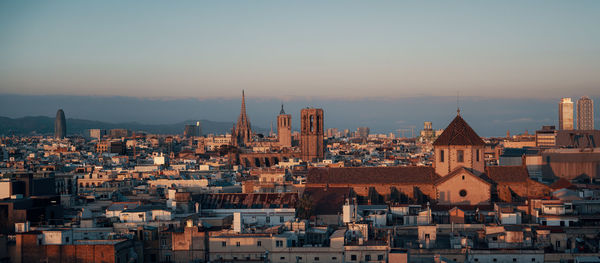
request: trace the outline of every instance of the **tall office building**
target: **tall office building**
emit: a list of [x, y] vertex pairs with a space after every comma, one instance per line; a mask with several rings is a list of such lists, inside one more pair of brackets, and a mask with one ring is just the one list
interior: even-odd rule
[[103, 136], [107, 135], [107, 134], [106, 130], [102, 129], [89, 129], [89, 137], [92, 138], [100, 140]]
[[324, 143], [323, 110], [314, 108], [306, 108], [301, 110], [301, 145], [302, 159], [305, 161], [311, 161], [322, 160], [324, 156]]
[[577, 102], [577, 130], [594, 130], [594, 119], [593, 100], [586, 96], [582, 96]]
[[358, 127], [356, 133], [356, 135], [357, 137], [366, 138], [369, 136], [370, 132], [370, 131], [369, 127]]
[[55, 120], [55, 124], [54, 137], [58, 139], [62, 139], [66, 137], [66, 121], [64, 111], [60, 108], [57, 112]]
[[184, 137], [186, 138], [190, 138], [200, 136], [199, 129], [199, 123], [198, 121], [197, 125], [185, 125], [184, 132]]
[[562, 98], [559, 104], [559, 130], [573, 130], [574, 128], [574, 113], [573, 106], [574, 106], [572, 101], [571, 98]]
[[291, 115], [285, 112], [282, 103], [280, 113], [277, 118], [277, 129], [279, 145], [282, 147], [286, 147], [290, 148], [292, 146], [291, 129]]

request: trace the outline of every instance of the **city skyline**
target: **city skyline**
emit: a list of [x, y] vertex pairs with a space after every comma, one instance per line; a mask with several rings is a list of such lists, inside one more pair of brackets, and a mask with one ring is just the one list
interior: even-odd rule
[[[162, 100], [158, 99], [142, 99], [127, 97], [59, 96], [39, 96], [12, 95], [0, 97], [0, 110], [5, 117], [46, 116], [53, 117], [58, 108], [62, 108], [69, 118], [94, 120], [112, 123], [135, 122], [146, 124], [171, 124], [184, 121], [205, 120], [235, 122], [239, 116], [241, 96], [230, 99], [213, 99], [209, 100], [185, 99]], [[378, 100], [371, 99], [355, 100], [297, 99], [283, 102], [287, 113], [292, 114], [292, 131], [300, 131], [300, 109], [307, 107], [318, 107], [324, 109], [327, 120], [325, 128], [355, 129], [362, 126], [369, 127], [373, 133], [387, 133], [414, 127], [419, 130], [425, 121], [432, 121], [434, 129], [442, 129], [455, 114], [457, 104], [456, 97], [431, 97]], [[527, 131], [531, 133], [544, 125], [554, 125], [558, 128], [558, 103], [560, 98], [543, 100], [523, 99], [495, 99], [461, 96], [458, 101], [463, 114], [475, 122], [471, 125], [484, 136], [503, 136], [508, 129], [514, 134]], [[272, 121], [276, 122], [277, 115], [280, 111], [282, 101], [277, 99], [258, 98], [252, 95], [253, 91], [246, 90], [246, 95], [248, 116], [255, 126], [267, 133]], [[600, 115], [600, 108], [596, 107], [594, 117], [598, 123]], [[590, 97], [593, 101], [600, 98]]]
[[593, 1], [570, 2], [548, 1], [477, 3], [463, 1], [430, 5], [419, 2], [332, 2], [286, 3], [267, 1], [256, 3], [236, 3], [182, 2], [175, 4], [149, 2], [143, 5], [120, 1], [96, 3], [69, 1], [58, 3], [30, 3], [19, 1], [0, 2], [0, 25], [5, 41], [0, 42], [0, 94], [131, 96], [143, 98], [237, 98], [240, 89], [253, 90], [253, 96], [283, 99], [309, 98], [314, 97], [333, 99], [384, 98], [388, 99], [421, 96], [454, 96], [457, 91], [468, 96], [512, 98], [555, 98], [564, 96], [564, 91], [595, 97], [599, 96], [600, 36], [595, 28], [600, 22], [597, 12], [600, 3]]

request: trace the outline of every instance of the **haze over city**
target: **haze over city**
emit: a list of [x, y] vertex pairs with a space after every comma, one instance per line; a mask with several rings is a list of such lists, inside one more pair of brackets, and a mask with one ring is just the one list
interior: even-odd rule
[[600, 78], [600, 1], [355, 1], [158, 1], [4, 0], [0, 2], [0, 263], [56, 262], [149, 263], [414, 263], [540, 263], [600, 263]]

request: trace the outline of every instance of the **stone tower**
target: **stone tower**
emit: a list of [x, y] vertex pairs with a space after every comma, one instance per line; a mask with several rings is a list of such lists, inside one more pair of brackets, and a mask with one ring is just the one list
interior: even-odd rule
[[251, 125], [246, 113], [245, 96], [244, 91], [242, 91], [242, 96], [241, 111], [239, 116], [235, 127], [233, 128], [231, 140], [232, 140], [232, 145], [242, 147], [247, 147], [251, 141], [252, 137]]
[[460, 115], [458, 110], [457, 115], [440, 136], [436, 140], [433, 144], [435, 153], [435, 170], [438, 175], [445, 176], [456, 169], [462, 167], [468, 168], [476, 174], [483, 173], [485, 168], [484, 153], [485, 143]]
[[305, 161], [311, 161], [322, 160], [324, 156], [324, 143], [323, 110], [314, 108], [306, 108], [301, 110], [301, 145], [302, 159]]
[[291, 115], [285, 113], [282, 103], [280, 113], [277, 118], [277, 129], [279, 145], [283, 148], [287, 147], [288, 148], [292, 147], [291, 130]]
[[54, 137], [58, 139], [62, 139], [66, 137], [66, 121], [64, 111], [61, 109], [59, 109], [56, 115], [55, 122]]

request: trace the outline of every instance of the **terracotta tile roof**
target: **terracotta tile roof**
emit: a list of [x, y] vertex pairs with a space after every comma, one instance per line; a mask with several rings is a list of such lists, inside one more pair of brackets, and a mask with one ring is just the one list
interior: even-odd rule
[[529, 178], [529, 174], [527, 169], [523, 166], [487, 166], [486, 169], [486, 176], [491, 180], [497, 183], [511, 183], [526, 182]]
[[298, 200], [298, 193], [250, 193], [246, 194], [240, 193], [216, 193], [214, 194], [201, 194], [193, 196], [193, 200], [199, 203], [202, 209], [245, 209], [254, 208], [258, 209], [267, 208], [294, 208]]
[[308, 187], [304, 190], [304, 194], [308, 194], [314, 206], [314, 213], [317, 215], [335, 215], [339, 213], [342, 213], [342, 209], [346, 199], [351, 195], [351, 188], [345, 187], [338, 187], [336, 188], [332, 187], [328, 188], [318, 187]]
[[460, 115], [457, 115], [455, 119], [448, 125], [444, 131], [436, 140], [433, 144], [434, 146], [449, 145], [475, 145], [484, 146], [485, 143], [477, 134], [466, 122]]
[[432, 167], [408, 166], [410, 167], [355, 167], [333, 168], [311, 168], [308, 174], [307, 180], [307, 184], [395, 184], [432, 184], [440, 178]]
[[550, 185], [550, 188], [555, 189], [561, 189], [565, 188], [572, 189], [577, 189], [577, 187], [572, 184], [567, 180], [563, 178], [559, 178], [558, 180]]

